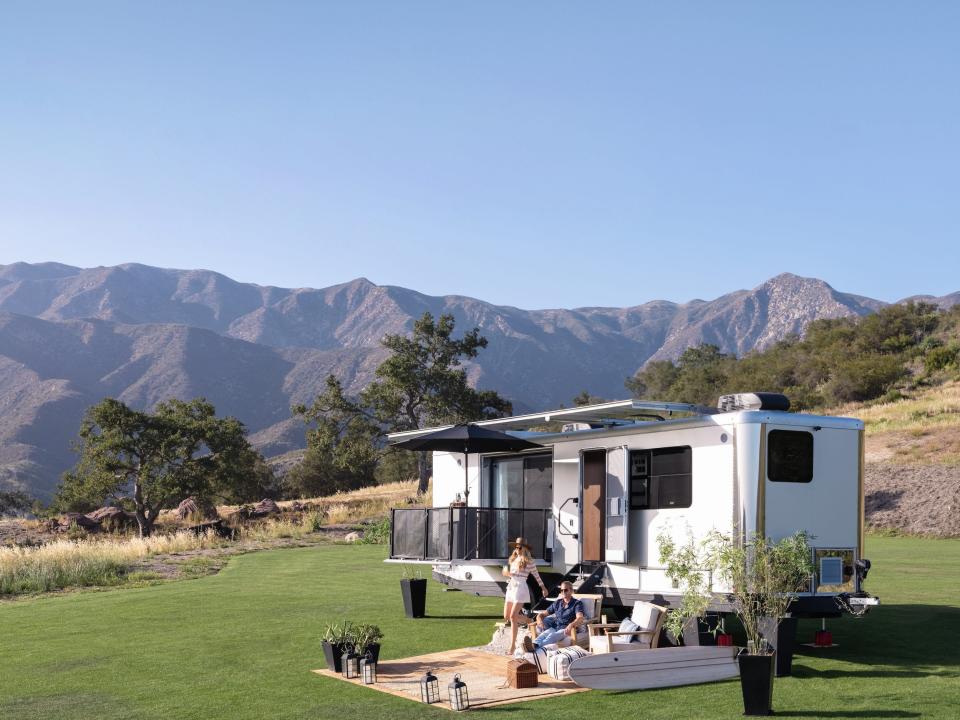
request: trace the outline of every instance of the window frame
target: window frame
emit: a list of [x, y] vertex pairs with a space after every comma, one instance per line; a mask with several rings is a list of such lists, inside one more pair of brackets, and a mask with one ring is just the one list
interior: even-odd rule
[[[769, 481], [773, 482], [795, 484], [808, 484], [812, 482], [814, 475], [815, 449], [814, 433], [808, 430], [791, 430], [779, 428], [768, 430], [766, 442], [766, 476]], [[781, 466], [784, 461], [774, 462], [774, 443], [786, 435], [803, 436], [807, 439], [803, 442], [809, 443], [809, 452], [808, 473], [804, 473], [805, 479], [798, 479], [794, 477], [783, 476]], [[778, 477], [773, 476], [776, 469]], [[801, 470], [806, 469], [801, 466]], [[806, 447], [801, 449], [805, 451]]]
[[[681, 445], [653, 448], [640, 448], [628, 449], [628, 498], [630, 511], [653, 510], [678, 510], [691, 508], [693, 501], [693, 454], [691, 445]], [[685, 451], [689, 464], [688, 471], [680, 473], [656, 474], [656, 452], [679, 451]], [[660, 496], [661, 483], [663, 478], [685, 478], [687, 484], [684, 490], [689, 502], [685, 504], [666, 505], [661, 503]], [[634, 454], [645, 454], [647, 458], [646, 486], [647, 503], [641, 506], [635, 502], [635, 497], [640, 494], [634, 491], [635, 484], [639, 478], [634, 473]]]

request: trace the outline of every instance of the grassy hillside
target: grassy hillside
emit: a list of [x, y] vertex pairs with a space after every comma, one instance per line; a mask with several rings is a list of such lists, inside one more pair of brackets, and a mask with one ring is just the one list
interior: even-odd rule
[[[254, 553], [236, 558], [217, 576], [142, 588], [85, 593], [0, 604], [0, 718], [20, 720], [54, 717], [111, 718], [204, 718], [228, 714], [233, 718], [450, 718], [448, 712], [314, 675], [309, 670], [323, 666], [319, 637], [325, 622], [347, 619], [377, 622], [385, 631], [383, 658], [388, 659], [488, 642], [502, 605], [496, 599], [444, 592], [437, 583], [429, 583], [426, 620], [405, 620], [398, 587], [401, 568], [383, 563], [384, 547], [325, 546]], [[960, 631], [960, 603], [954, 589], [960, 570], [960, 541], [870, 537], [867, 546], [874, 565], [868, 585], [885, 604], [863, 619], [830, 623], [839, 647], [820, 651], [805, 649], [794, 659], [795, 677], [777, 679], [773, 703], [779, 717], [954, 718], [960, 701], [960, 660], [953, 642]], [[739, 718], [742, 712], [737, 681], [709, 685], [635, 693], [591, 692], [484, 711], [487, 718], [627, 717], [660, 718]], [[816, 622], [801, 624], [801, 639], [812, 635]]]
[[960, 465], [960, 382], [951, 381], [942, 385], [930, 387], [922, 387], [893, 402], [879, 403], [851, 403], [832, 409], [829, 414], [857, 417], [865, 421], [867, 436], [867, 461], [912, 464]]

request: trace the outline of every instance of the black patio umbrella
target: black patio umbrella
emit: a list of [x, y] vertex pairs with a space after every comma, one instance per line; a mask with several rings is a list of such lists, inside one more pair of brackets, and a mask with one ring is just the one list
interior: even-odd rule
[[469, 495], [467, 454], [471, 453], [486, 452], [508, 452], [541, 448], [542, 445], [518, 438], [499, 431], [488, 429], [472, 424], [460, 424], [452, 427], [430, 433], [408, 440], [392, 443], [393, 447], [416, 451], [441, 451], [464, 453], [465, 500], [467, 502]]

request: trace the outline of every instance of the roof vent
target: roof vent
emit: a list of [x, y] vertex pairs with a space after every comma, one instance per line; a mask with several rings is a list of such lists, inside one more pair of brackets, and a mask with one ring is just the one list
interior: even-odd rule
[[562, 424], [561, 432], [566, 433], [586, 430], [590, 430], [593, 426], [588, 423], [578, 422], [573, 422], [569, 423]]
[[718, 401], [718, 409], [723, 412], [728, 412], [744, 410], [763, 410], [788, 411], [790, 407], [789, 399], [780, 393], [756, 392], [758, 393], [744, 393], [725, 395], [721, 396]]

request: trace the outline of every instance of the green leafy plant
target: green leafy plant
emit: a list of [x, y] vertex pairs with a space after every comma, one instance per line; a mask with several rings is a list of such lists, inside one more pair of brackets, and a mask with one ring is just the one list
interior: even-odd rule
[[678, 546], [666, 532], [659, 536], [661, 562], [665, 565], [668, 577], [677, 582], [684, 594], [680, 607], [671, 613], [665, 625], [676, 633], [690, 619], [702, 616], [711, 603], [714, 594], [713, 581], [718, 580], [728, 587], [727, 598], [746, 632], [748, 654], [769, 654], [770, 650], [765, 638], [775, 634], [777, 625], [786, 614], [797, 593], [808, 587], [813, 568], [808, 533], [802, 531], [774, 543], [761, 536], [755, 536], [744, 542], [714, 530], [698, 543], [691, 535], [686, 543]]
[[357, 654], [362, 656], [372, 644], [377, 643], [383, 638], [383, 634], [381, 630], [377, 625], [363, 623], [352, 626], [352, 644]]
[[675, 638], [680, 638], [685, 625], [690, 622], [694, 622], [705, 614], [710, 604], [712, 596], [709, 574], [702, 569], [704, 552], [703, 542], [697, 544], [691, 532], [684, 544], [677, 544], [668, 532], [662, 531], [657, 538], [660, 550], [660, 562], [664, 565], [666, 575], [682, 593], [680, 606], [668, 613], [664, 626]]
[[808, 532], [800, 531], [775, 543], [757, 535], [742, 544], [725, 535], [715, 532], [707, 538], [709, 565], [715, 569], [719, 578], [732, 588], [728, 598], [746, 633], [749, 654], [769, 654], [769, 647], [764, 637], [775, 634], [777, 625], [786, 614], [797, 593], [809, 587], [810, 576], [813, 571]]
[[344, 621], [337, 623], [326, 623], [321, 639], [333, 645], [342, 645], [353, 642], [353, 631], [352, 624], [348, 621]]
[[377, 522], [369, 524], [364, 530], [362, 538], [359, 542], [362, 544], [370, 544], [385, 545], [389, 543], [390, 535], [390, 522], [389, 518], [385, 518]]

